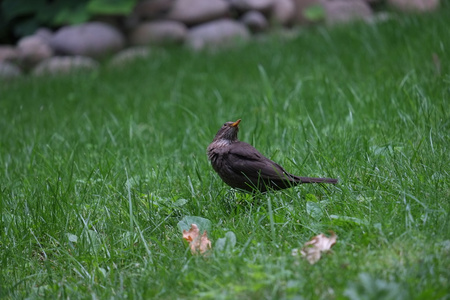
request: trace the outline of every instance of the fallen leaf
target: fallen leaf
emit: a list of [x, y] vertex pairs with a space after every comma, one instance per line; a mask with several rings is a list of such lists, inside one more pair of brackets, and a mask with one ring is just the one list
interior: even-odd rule
[[[301, 255], [308, 260], [310, 264], [316, 263], [321, 257], [321, 253], [330, 250], [332, 246], [336, 243], [337, 239], [337, 235], [332, 231], [330, 231], [331, 235], [329, 238], [322, 233], [314, 237], [309, 241], [305, 243], [304, 247], [300, 250]], [[292, 255], [298, 255], [298, 249], [294, 249], [292, 252]]]
[[210, 249], [211, 249], [211, 242], [208, 238], [207, 235], [207, 231], [205, 230], [203, 234], [200, 236], [200, 231], [197, 225], [195, 224], [191, 224], [191, 227], [188, 232], [188, 230], [183, 230], [183, 238], [187, 241], [189, 242], [189, 247], [190, 245], [191, 252], [193, 255], [198, 254], [203, 254]]

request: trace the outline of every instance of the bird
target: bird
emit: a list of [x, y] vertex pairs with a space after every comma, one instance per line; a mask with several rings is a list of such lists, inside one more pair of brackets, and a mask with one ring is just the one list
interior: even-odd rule
[[271, 190], [279, 190], [289, 188], [300, 184], [309, 183], [327, 183], [336, 184], [339, 180], [332, 178], [324, 178], [302, 177], [291, 174], [278, 164], [262, 155], [256, 148], [249, 144], [238, 140], [239, 125], [242, 119], [238, 119], [237, 121], [224, 123], [215, 136], [212, 142], [207, 148], [207, 155], [213, 168], [224, 182], [231, 187], [244, 192], [257, 193], [265, 193]]

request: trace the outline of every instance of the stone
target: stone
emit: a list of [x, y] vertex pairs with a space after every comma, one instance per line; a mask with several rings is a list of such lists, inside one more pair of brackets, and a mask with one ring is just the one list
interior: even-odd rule
[[7, 61], [0, 61], [0, 78], [6, 79], [10, 78], [14, 78], [18, 77], [22, 75], [22, 72], [20, 68], [13, 64]]
[[26, 68], [32, 68], [41, 61], [45, 60], [53, 55], [53, 51], [51, 47], [42, 38], [38, 36], [33, 35], [31, 36], [27, 36], [20, 39], [17, 45], [20, 63]]
[[121, 51], [115, 55], [114, 56], [111, 60], [110, 62], [110, 66], [115, 66], [113, 67], [122, 66], [135, 60], [149, 57], [150, 53], [150, 50], [146, 47], [133, 47]]
[[98, 68], [98, 63], [90, 57], [74, 56], [61, 56], [59, 57], [53, 57], [43, 61], [34, 68], [32, 72], [33, 75], [52, 75], [65, 74], [76, 71], [85, 70], [93, 70]]
[[236, 21], [228, 19], [222, 19], [202, 24], [194, 27], [189, 30], [186, 41], [188, 46], [197, 50], [207, 47], [218, 47], [227, 45], [236, 40], [247, 40], [250, 36], [248, 29], [242, 24]]
[[338, 23], [345, 23], [357, 20], [368, 20], [374, 15], [369, 5], [365, 2], [361, 0], [333, 0], [331, 1], [323, 1], [323, 4], [325, 12], [325, 17], [326, 23], [330, 25]]
[[236, 10], [245, 11], [253, 10], [262, 11], [268, 11], [272, 6], [276, 0], [229, 0], [230, 3], [232, 7], [238, 9]]
[[295, 5], [293, 1], [294, 0], [276, 0], [273, 5], [271, 15], [272, 20], [277, 24], [282, 25], [287, 25], [291, 23], [293, 21], [295, 13]]
[[38, 37], [40, 38], [48, 44], [50, 44], [50, 41], [53, 35], [52, 31], [50, 29], [46, 28], [42, 27], [44, 28], [39, 28], [33, 35]]
[[187, 25], [193, 25], [213, 20], [220, 18], [225, 17], [229, 14], [229, 7], [228, 3], [224, 0], [175, 0], [172, 9], [168, 12], [167, 18], [173, 20], [181, 22]]
[[433, 11], [439, 8], [440, 1], [438, 0], [387, 0], [388, 4], [402, 11], [409, 12], [413, 11], [418, 12], [424, 12]]
[[19, 54], [17, 48], [14, 47], [9, 45], [0, 45], [0, 62], [7, 61], [17, 61]]
[[123, 48], [125, 43], [123, 35], [115, 28], [110, 25], [98, 22], [91, 22], [78, 25], [64, 27], [59, 30], [52, 36], [50, 44], [56, 53], [66, 55], [73, 55], [95, 57], [99, 57], [106, 54], [116, 52]]
[[187, 27], [182, 23], [176, 21], [164, 20], [159, 21], [154, 21], [141, 23], [138, 27], [131, 31], [130, 36], [130, 43], [133, 45], [166, 44], [167, 43], [179, 43], [183, 42], [187, 34]]
[[268, 22], [266, 18], [261, 12], [257, 11], [248, 11], [241, 17], [240, 21], [244, 24], [253, 32], [260, 32], [265, 31], [268, 27], [269, 26]]

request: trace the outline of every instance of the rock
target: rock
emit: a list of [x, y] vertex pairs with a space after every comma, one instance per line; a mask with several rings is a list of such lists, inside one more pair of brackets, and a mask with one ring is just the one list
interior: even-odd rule
[[241, 17], [240, 21], [244, 24], [253, 32], [261, 32], [267, 29], [269, 25], [267, 20], [266, 18], [261, 12], [257, 11], [248, 11]]
[[130, 33], [130, 43], [133, 45], [144, 45], [155, 44], [174, 43], [178, 43], [183, 42], [186, 36], [187, 32], [186, 26], [182, 23], [175, 21], [158, 21], [146, 22], [142, 23]]
[[277, 0], [229, 0], [229, 1], [233, 8], [236, 8], [237, 10], [244, 11], [254, 10], [261, 11], [267, 11], [271, 8], [275, 1], [279, 1]]
[[94, 60], [92, 58], [79, 56], [68, 56], [64, 57], [53, 57], [43, 61], [34, 68], [32, 72], [33, 75], [53, 75], [70, 73], [70, 72], [82, 70], [93, 70], [98, 68], [98, 63]]
[[439, 8], [439, 0], [387, 0], [388, 4], [402, 11], [410, 12], [411, 11], [422, 12], [433, 11]]
[[162, 16], [170, 10], [173, 5], [174, 0], [144, 0], [137, 3], [133, 11], [133, 15], [141, 19], [154, 19]]
[[22, 72], [20, 68], [13, 64], [7, 61], [0, 61], [0, 78], [8, 79], [9, 78], [14, 78], [18, 77], [22, 75]]
[[223, 0], [175, 0], [172, 9], [168, 12], [167, 18], [184, 23], [188, 25], [193, 25], [213, 20], [227, 16], [229, 12], [229, 6], [227, 2]]
[[271, 14], [273, 21], [277, 24], [282, 25], [286, 25], [292, 22], [293, 19], [295, 14], [295, 4], [294, 4], [293, 0], [275, 0], [272, 9], [272, 14]]
[[306, 14], [305, 12], [309, 9], [315, 6], [319, 6], [322, 7], [321, 0], [293, 0], [295, 9], [293, 14], [294, 14], [293, 18], [295, 23], [304, 24], [309, 24], [314, 22], [314, 20], [309, 19]]
[[64, 27], [54, 34], [50, 43], [55, 52], [59, 54], [87, 56], [92, 57], [98, 57], [106, 54], [115, 52], [123, 48], [124, 44], [124, 38], [120, 32], [115, 28], [106, 24], [98, 22], [92, 22], [84, 24]]
[[44, 28], [39, 28], [33, 35], [38, 37], [42, 39], [42, 40], [48, 44], [50, 44], [50, 41], [53, 35], [52, 31], [50, 29]]
[[147, 58], [150, 54], [150, 50], [146, 47], [134, 47], [127, 49], [123, 50], [118, 53], [112, 58], [110, 62], [110, 66], [121, 66], [138, 59]]
[[361, 0], [333, 0], [331, 1], [323, 1], [323, 4], [325, 12], [326, 23], [328, 24], [345, 23], [357, 20], [365, 19], [367, 20], [372, 17], [373, 13], [369, 5], [365, 2]]
[[0, 45], [0, 62], [7, 61], [17, 61], [19, 54], [17, 48], [7, 45]]
[[53, 51], [51, 47], [42, 38], [38, 36], [33, 35], [31, 36], [27, 36], [19, 40], [17, 47], [20, 61], [23, 66], [28, 69], [33, 67], [41, 61], [45, 60], [53, 55]]
[[207, 47], [214, 47], [223, 46], [229, 44], [235, 40], [241, 39], [242, 40], [247, 40], [250, 36], [248, 29], [240, 23], [236, 21], [228, 19], [222, 19], [220, 20], [213, 21], [196, 26], [190, 29], [186, 38], [187, 45], [194, 49], [198, 50]]

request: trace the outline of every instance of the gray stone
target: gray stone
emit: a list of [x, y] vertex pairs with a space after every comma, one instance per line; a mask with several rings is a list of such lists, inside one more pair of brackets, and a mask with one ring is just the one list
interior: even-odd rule
[[124, 44], [124, 39], [121, 33], [115, 28], [107, 24], [96, 22], [92, 22], [84, 24], [64, 27], [54, 34], [51, 40], [51, 45], [57, 54], [76, 55], [94, 57], [98, 57], [109, 53], [113, 53], [123, 48]]
[[142, 23], [137, 27], [130, 33], [130, 43], [133, 45], [144, 45], [155, 44], [174, 43], [178, 43], [183, 42], [186, 36], [187, 32], [186, 26], [182, 23], [175, 21], [165, 20], [160, 21], [156, 21], [146, 22]]
[[168, 12], [167, 18], [184, 23], [188, 25], [193, 25], [224, 17], [226, 17], [229, 13], [229, 6], [227, 2], [223, 0], [175, 0], [172, 9]]
[[33, 35], [31, 36], [27, 36], [19, 40], [17, 47], [18, 50], [20, 63], [26, 68], [30, 68], [33, 67], [41, 61], [45, 60], [53, 55], [53, 51], [51, 47], [42, 38], [38, 36]]
[[32, 72], [33, 75], [50, 75], [65, 74], [76, 71], [85, 70], [93, 70], [98, 68], [98, 63], [94, 60], [92, 58], [79, 56], [68, 56], [64, 57], [53, 57], [43, 61], [34, 68]]
[[17, 48], [7, 45], [0, 45], [0, 62], [7, 61], [17, 61], [19, 54]]
[[53, 35], [52, 31], [50, 29], [46, 28], [40, 28], [32, 35], [39, 37], [48, 44], [49, 44], [51, 39]]
[[266, 18], [261, 12], [257, 11], [248, 11], [241, 17], [240, 21], [244, 24], [253, 32], [260, 32], [265, 31], [268, 27], [269, 26], [268, 22]]
[[223, 19], [219, 20], [213, 21], [196, 26], [189, 30], [186, 41], [188, 46], [197, 50], [207, 47], [214, 47], [225, 46], [236, 40], [247, 40], [250, 36], [248, 29], [242, 24], [236, 21], [228, 19]]
[[138, 59], [148, 58], [150, 54], [150, 50], [146, 47], [133, 47], [121, 51], [115, 55], [114, 56], [110, 61], [110, 65], [115, 67], [120, 66], [122, 66]]
[[13, 64], [9, 62], [5, 61], [0, 61], [0, 78], [4, 78], [5, 79], [10, 78], [14, 78], [18, 77], [22, 75], [22, 72], [20, 68]]
[[272, 6], [276, 0], [229, 0], [232, 6], [233, 7], [241, 11], [257, 10], [258, 11], [268, 11]]
[[388, 4], [402, 11], [410, 12], [411, 11], [422, 12], [433, 11], [439, 8], [440, 1], [438, 0], [387, 0]]
[[292, 22], [295, 14], [295, 5], [293, 1], [294, 0], [275, 0], [273, 6], [271, 15], [273, 20], [276, 24], [285, 25], [286, 25]]
[[326, 19], [326, 23], [328, 24], [345, 23], [357, 20], [368, 20], [372, 17], [373, 13], [369, 5], [365, 2], [361, 0], [336, 0], [328, 1], [324, 0], [323, 4], [325, 11]]

